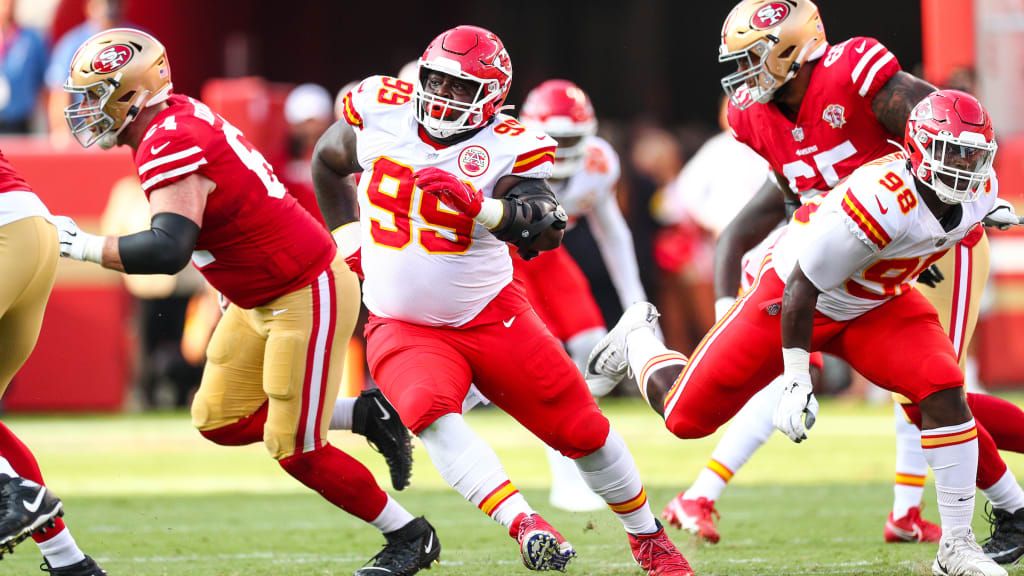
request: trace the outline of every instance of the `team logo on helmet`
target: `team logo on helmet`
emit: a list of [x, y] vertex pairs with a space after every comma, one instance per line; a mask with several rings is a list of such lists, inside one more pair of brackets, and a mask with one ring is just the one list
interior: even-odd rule
[[460, 153], [458, 163], [459, 167], [467, 176], [474, 177], [482, 175], [489, 168], [489, 155], [485, 149], [477, 145], [473, 145], [466, 148]]
[[511, 61], [506, 49], [503, 49], [497, 53], [491, 63], [491, 65], [497, 68], [508, 77], [512, 76]]
[[790, 9], [788, 5], [780, 2], [774, 2], [761, 8], [752, 16], [750, 24], [753, 29], [760, 30], [768, 29], [776, 26], [788, 16]]
[[101, 73], [109, 73], [115, 71], [128, 63], [131, 59], [133, 55], [133, 51], [130, 46], [123, 44], [115, 44], [104, 49], [95, 56], [92, 62], [93, 71]]
[[822, 119], [826, 121], [832, 128], [837, 129], [842, 127], [846, 123], [844, 106], [833, 104], [828, 106], [827, 106], [822, 115]]

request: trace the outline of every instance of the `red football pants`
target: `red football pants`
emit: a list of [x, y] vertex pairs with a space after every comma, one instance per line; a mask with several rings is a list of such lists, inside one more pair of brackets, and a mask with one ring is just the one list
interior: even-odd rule
[[[783, 372], [780, 313], [784, 284], [772, 268], [766, 268], [750, 291], [703, 339], [666, 397], [665, 404], [666, 426], [680, 438], [706, 437], [732, 417], [750, 397]], [[888, 390], [900, 393], [916, 402], [938, 391], [962, 386], [963, 379], [952, 344], [942, 328], [935, 310], [917, 290], [911, 290], [852, 320], [839, 322], [816, 312], [811, 348], [838, 356], [871, 381]]]
[[372, 377], [399, 413], [404, 424], [417, 434], [446, 413], [461, 413], [462, 403], [472, 382], [490, 400], [550, 446], [573, 458], [592, 453], [604, 445], [610, 425], [597, 406], [579, 371], [560, 344], [544, 326], [517, 285], [511, 284], [474, 320], [464, 327], [432, 327], [372, 316], [366, 325], [367, 357]]

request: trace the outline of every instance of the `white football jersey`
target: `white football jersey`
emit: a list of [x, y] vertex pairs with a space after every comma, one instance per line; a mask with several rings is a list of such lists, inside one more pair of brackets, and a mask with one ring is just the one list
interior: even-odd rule
[[562, 181], [550, 181], [551, 186], [570, 219], [570, 225], [578, 218], [584, 216], [613, 193], [620, 174], [620, 162], [617, 154], [608, 142], [598, 136], [590, 136], [585, 139], [583, 161], [579, 168], [572, 176]]
[[366, 79], [344, 99], [344, 117], [357, 135], [357, 158], [364, 171], [357, 190], [360, 210], [364, 303], [373, 314], [428, 326], [460, 326], [475, 318], [512, 279], [512, 263], [506, 243], [493, 236], [485, 227], [453, 210], [414, 185], [413, 174], [420, 169], [433, 166], [452, 173], [490, 198], [497, 180], [506, 175], [543, 179], [550, 177], [557, 142], [541, 132], [528, 129], [513, 118], [499, 113], [490, 124], [470, 138], [446, 147], [430, 140], [413, 116], [412, 85], [392, 77], [376, 76]]
[[894, 153], [869, 163], [856, 170], [846, 181], [823, 197], [819, 196], [798, 209], [785, 232], [771, 250], [771, 263], [782, 280], [786, 281], [798, 261], [805, 275], [821, 292], [817, 301], [817, 310], [834, 320], [845, 321], [861, 315], [911, 288], [920, 273], [962, 240], [977, 242], [982, 233], [981, 222], [994, 205], [998, 186], [994, 174], [976, 202], [961, 204], [962, 214], [955, 226], [946, 231], [925, 204], [903, 153]]

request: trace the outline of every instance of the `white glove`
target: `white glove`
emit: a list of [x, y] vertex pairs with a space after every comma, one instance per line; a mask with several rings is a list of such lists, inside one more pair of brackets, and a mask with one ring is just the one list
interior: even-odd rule
[[83, 232], [71, 218], [66, 216], [55, 216], [52, 220], [59, 232], [60, 256], [82, 261], [101, 263], [104, 237]]
[[806, 430], [812, 428], [816, 421], [819, 405], [813, 394], [813, 388], [809, 370], [809, 353], [801, 348], [782, 349], [786, 367], [783, 377], [784, 381], [782, 393], [773, 416], [773, 425], [795, 442], [799, 443], [807, 438]]
[[1020, 225], [1024, 224], [1024, 218], [1021, 218], [1016, 215], [1013, 205], [1001, 198], [997, 198], [994, 207], [986, 216], [983, 220], [983, 224], [988, 227], [995, 227], [1001, 230], [1006, 230], [1015, 225]]

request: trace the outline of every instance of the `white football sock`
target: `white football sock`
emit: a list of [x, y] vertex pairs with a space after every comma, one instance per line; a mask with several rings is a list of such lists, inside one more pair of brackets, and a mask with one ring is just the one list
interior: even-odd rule
[[650, 534], [657, 531], [657, 524], [648, 504], [645, 491], [633, 458], [624, 441], [614, 429], [610, 428], [604, 446], [591, 454], [576, 459], [576, 463], [584, 479], [594, 492], [601, 496], [620, 520], [628, 533], [635, 534]]
[[644, 399], [650, 404], [647, 395], [647, 386], [648, 380], [657, 370], [671, 366], [681, 365], [685, 366], [687, 360], [685, 356], [669, 349], [658, 339], [653, 330], [648, 327], [641, 327], [629, 333], [626, 337], [627, 360], [631, 374], [637, 384]]
[[994, 484], [986, 489], [981, 490], [993, 507], [1013, 513], [1024, 507], [1024, 491], [1018, 483], [1014, 475], [1011, 470], [1007, 469], [1003, 476]]
[[388, 494], [386, 505], [378, 516], [369, 523], [385, 534], [396, 531], [412, 521], [415, 518], [395, 500]]
[[52, 568], [68, 566], [84, 560], [85, 555], [79, 548], [67, 527], [51, 538], [43, 542], [37, 543], [40, 551]]
[[351, 430], [353, 423], [354, 406], [357, 398], [338, 398], [335, 403], [329, 426], [329, 430]]
[[978, 458], [978, 445], [976, 424], [973, 418], [966, 423], [921, 431], [922, 444], [927, 461], [934, 473], [939, 512], [944, 535], [955, 528], [970, 527], [974, 511], [975, 497], [975, 487]]
[[508, 528], [520, 513], [533, 514], [533, 510], [508, 478], [497, 455], [465, 422], [460, 414], [446, 414], [438, 419], [418, 435], [437, 470], [444, 480], [465, 498], [502, 525]]
[[894, 425], [896, 433], [896, 459], [894, 489], [894, 499], [892, 513], [894, 519], [904, 518], [912, 507], [920, 507], [922, 499], [928, 466], [921, 443], [921, 433], [917, 426], [908, 421], [900, 404], [894, 401]]
[[685, 499], [692, 500], [703, 497], [713, 501], [717, 500], [731, 478], [768, 439], [775, 430], [772, 420], [773, 414], [782, 390], [780, 376], [750, 398], [729, 424], [725, 433], [717, 445], [708, 464], [700, 473], [692, 486], [686, 491]]

